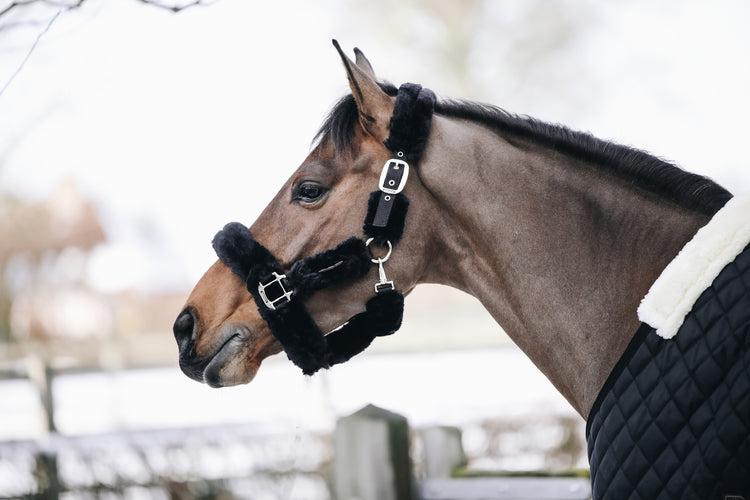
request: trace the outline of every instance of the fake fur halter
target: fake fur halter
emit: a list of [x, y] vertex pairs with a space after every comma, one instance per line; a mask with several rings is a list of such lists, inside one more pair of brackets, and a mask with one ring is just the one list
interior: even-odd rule
[[[428, 137], [435, 103], [435, 93], [416, 84], [407, 83], [400, 87], [391, 119], [389, 137], [384, 143], [393, 154], [393, 158], [385, 163], [378, 190], [371, 193], [363, 229], [368, 241], [352, 237], [333, 248], [295, 262], [287, 273], [271, 252], [260, 244], [243, 224], [235, 222], [227, 224], [213, 239], [213, 246], [220, 260], [245, 282], [263, 318], [289, 358], [307, 375], [346, 361], [369, 346], [375, 337], [389, 335], [400, 329], [403, 315], [404, 298], [386, 278], [381, 264], [388, 258], [374, 259], [367, 248], [371, 242], [391, 248], [402, 238], [409, 202], [408, 198], [401, 192], [408, 178], [409, 162], [416, 163], [420, 160]], [[325, 336], [304, 306], [304, 301], [317, 291], [347, 281], [352, 281], [364, 277], [373, 263], [379, 266], [381, 281], [375, 287], [376, 293], [365, 305], [365, 311], [352, 317], [340, 327]]]

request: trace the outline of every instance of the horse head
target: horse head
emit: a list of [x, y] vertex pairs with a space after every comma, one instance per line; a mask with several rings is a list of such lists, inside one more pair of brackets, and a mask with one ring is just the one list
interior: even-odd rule
[[[267, 251], [269, 261], [287, 274], [303, 259], [318, 255], [352, 237], [363, 237], [363, 223], [373, 202], [368, 200], [378, 187], [384, 165], [395, 155], [384, 143], [388, 138], [396, 99], [394, 89], [378, 83], [370, 64], [361, 52], [355, 48], [356, 61], [352, 61], [334, 41], [345, 67], [352, 94], [343, 98], [330, 114], [316, 138], [316, 145], [245, 234], [242, 226], [227, 227], [214, 241], [218, 252], [245, 251], [241, 247], [252, 244]], [[173, 328], [180, 352], [180, 366], [189, 377], [216, 387], [247, 383], [253, 379], [263, 359], [285, 349], [292, 359], [289, 348], [283, 346], [262, 314], [263, 306], [252, 294], [258, 284], [245, 281], [246, 268], [239, 270], [226, 263], [226, 257], [211, 266], [195, 286]], [[429, 192], [422, 183], [417, 169], [413, 169], [403, 193], [412, 202], [408, 222], [399, 229], [400, 244], [395, 248], [384, 238], [377, 238], [366, 246], [373, 263], [393, 252], [386, 264], [388, 276], [395, 280], [399, 292], [407, 293], [419, 282], [425, 279], [425, 265], [430, 249], [430, 228], [416, 221], [433, 206]], [[322, 332], [329, 332], [371, 310], [374, 283], [384, 282], [383, 265], [371, 264], [369, 257], [366, 268], [351, 280], [343, 279], [304, 298], [304, 308]], [[240, 240], [225, 241], [230, 228]]]

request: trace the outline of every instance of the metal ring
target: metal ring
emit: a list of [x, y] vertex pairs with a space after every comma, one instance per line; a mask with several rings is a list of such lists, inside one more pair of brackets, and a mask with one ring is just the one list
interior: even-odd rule
[[[387, 261], [390, 257], [392, 252], [392, 245], [389, 239], [386, 242], [388, 247], [388, 251], [385, 257], [374, 259], [376, 258], [371, 258], [371, 261], [376, 264], [383, 263]], [[370, 243], [373, 242], [374, 238], [370, 237], [366, 242], [366, 247], [369, 247]], [[372, 252], [369, 253], [372, 255]]]

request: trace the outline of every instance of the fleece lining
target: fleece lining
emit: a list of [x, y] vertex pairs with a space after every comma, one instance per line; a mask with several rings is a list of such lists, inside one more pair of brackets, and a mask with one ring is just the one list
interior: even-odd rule
[[657, 334], [666, 339], [673, 338], [702, 292], [709, 287], [724, 267], [735, 259], [750, 242], [750, 196], [731, 198], [723, 208], [716, 213], [706, 226], [702, 227], [665, 269], [651, 287], [638, 308], [639, 319], [656, 329]]

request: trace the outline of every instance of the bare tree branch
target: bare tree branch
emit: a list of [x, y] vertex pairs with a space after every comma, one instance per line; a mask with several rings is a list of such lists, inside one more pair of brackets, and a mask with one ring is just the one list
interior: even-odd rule
[[57, 18], [67, 9], [61, 7], [49, 21], [44, 29], [38, 35], [24, 58], [16, 69], [0, 90], [0, 98], [26, 64], [41, 39], [48, 31]]
[[65, 10], [68, 10], [80, 6], [84, 0], [78, 0], [74, 3], [57, 1], [55, 0], [15, 0], [9, 4], [6, 8], [0, 10], [0, 17], [19, 7], [21, 7], [39, 3]]
[[[63, 12], [75, 9], [81, 7], [86, 0], [73, 0], [69, 1], [61, 0], [14, 0], [4, 8], [0, 10], [0, 18], [8, 14], [19, 7], [26, 7], [34, 5], [44, 5], [58, 9], [36, 38], [19, 65], [0, 90], [0, 98], [29, 60], [43, 36], [47, 33], [53, 24]], [[219, 0], [176, 0], [172, 1], [158, 0], [137, 0], [139, 2], [176, 13], [195, 6], [208, 6]], [[20, 22], [0, 26], [0, 29], [30, 24]]]
[[212, 4], [219, 0], [195, 0], [179, 2], [164, 2], [157, 0], [137, 0], [142, 3], [171, 11], [176, 13], [189, 8], [197, 6], [207, 6]]
[[[43, 5], [64, 10], [71, 10], [79, 7], [87, 0], [73, 0], [69, 1], [61, 0], [14, 0], [8, 4], [5, 8], [0, 9], [0, 18], [14, 10], [20, 7], [25, 7], [33, 5]], [[139, 2], [176, 13], [196, 6], [210, 6], [219, 0], [174, 0], [170, 1], [162, 0], [137, 0]], [[0, 29], [9, 27], [8, 25], [0, 27]]]
[[14, 9], [20, 6], [28, 5], [35, 2], [37, 0], [27, 0], [25, 1], [15, 1], [11, 3], [5, 8], [1, 10], [0, 11], [0, 17], [8, 13]]

